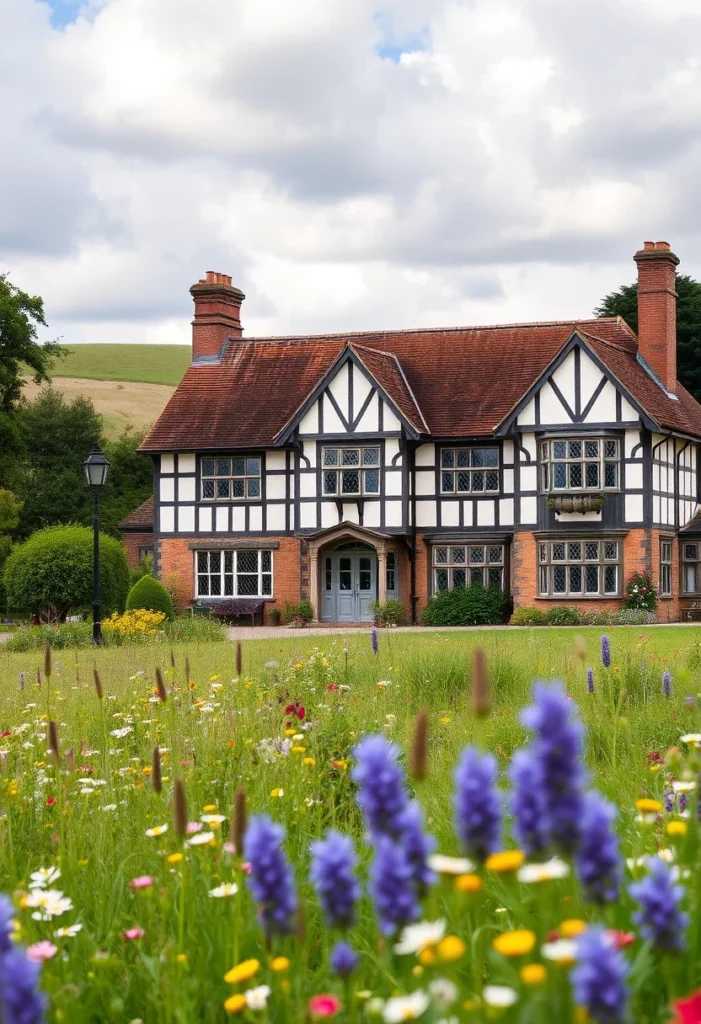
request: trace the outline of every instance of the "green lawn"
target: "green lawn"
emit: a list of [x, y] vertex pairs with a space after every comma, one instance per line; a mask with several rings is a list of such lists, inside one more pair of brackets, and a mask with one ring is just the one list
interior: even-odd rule
[[[343, 637], [309, 637], [299, 630], [280, 640], [246, 641], [242, 646], [242, 675], [236, 676], [236, 647], [229, 643], [177, 645], [173, 652], [161, 646], [54, 652], [51, 681], [36, 682], [41, 653], [13, 654], [0, 650], [0, 891], [14, 893], [22, 941], [53, 940], [61, 951], [43, 967], [43, 983], [51, 998], [50, 1022], [135, 1021], [181, 1024], [225, 1021], [224, 1000], [263, 984], [271, 988], [268, 1010], [243, 1009], [242, 1021], [304, 1023], [310, 997], [331, 992], [343, 1003], [336, 1024], [393, 1019], [389, 1005], [372, 1018], [373, 999], [430, 989], [437, 980], [457, 984], [460, 999], [444, 1010], [434, 1002], [420, 1013], [424, 1022], [573, 1022], [583, 1019], [575, 1010], [566, 968], [543, 958], [544, 940], [566, 919], [600, 921], [635, 936], [625, 955], [631, 967], [632, 1017], [637, 1024], [666, 1024], [673, 1016], [666, 1003], [701, 984], [701, 874], [696, 814], [685, 820], [686, 838], [669, 838], [664, 827], [676, 814], [638, 824], [634, 804], [639, 797], [663, 798], [673, 777], [649, 760], [700, 728], [701, 628], [610, 628], [612, 666], [600, 666], [600, 629], [559, 629], [409, 634], [380, 631], [378, 655], [371, 651], [369, 630]], [[530, 738], [518, 718], [534, 679], [562, 679], [587, 728], [586, 764], [592, 781], [616, 806], [623, 856], [632, 857], [666, 846], [692, 871], [685, 900], [692, 919], [686, 957], [661, 959], [639, 936], [627, 890], [603, 908], [585, 900], [576, 877], [529, 886], [477, 866], [474, 896], [457, 892], [452, 879], [444, 878], [423, 897], [423, 920], [443, 919], [466, 948], [457, 959], [398, 956], [378, 931], [370, 895], [363, 896], [349, 939], [362, 960], [347, 987], [329, 972], [329, 950], [338, 936], [324, 925], [309, 877], [309, 844], [332, 826], [352, 835], [360, 855], [360, 873], [366, 879], [372, 852], [354, 798], [352, 750], [364, 733], [381, 733], [408, 751], [418, 710], [428, 708], [428, 778], [411, 786], [442, 854], [462, 852], [453, 827], [453, 770], [464, 746], [473, 742], [495, 754], [504, 793], [513, 751]], [[268, 813], [287, 830], [285, 843], [304, 910], [291, 935], [263, 941], [241, 859], [226, 845], [236, 788], [245, 789], [249, 814]], [[24, 905], [31, 871], [60, 866], [60, 888], [74, 906], [51, 922], [36, 921]], [[219, 812], [225, 821], [203, 824], [214, 836], [205, 846], [187, 846], [175, 833], [173, 777], [183, 780], [190, 821]], [[494, 711], [478, 722], [469, 711], [472, 648], [479, 643], [487, 653]], [[510, 929], [526, 929], [537, 938], [533, 953], [513, 962], [491, 948], [492, 938]], [[513, 988], [517, 1004], [499, 1013], [481, 1001], [485, 982]], [[224, 973], [247, 958], [261, 962], [248, 983], [224, 983]], [[520, 979], [519, 969], [526, 961], [545, 965], [545, 981], [533, 990]], [[48, 718], [56, 722], [61, 761], [57, 769], [48, 754]], [[151, 788], [152, 751], [161, 748], [163, 792]], [[168, 694], [164, 704], [153, 690], [157, 665], [163, 669]], [[83, 928], [75, 937], [56, 939], [56, 928], [77, 923]], [[239, 885], [237, 894], [214, 899], [211, 892], [227, 882]], [[290, 967], [278, 974], [269, 966], [274, 955], [289, 958]], [[511, 817], [506, 815], [502, 843], [514, 847]], [[103, 701], [94, 692], [93, 663], [99, 671]], [[671, 697], [663, 694], [662, 672], [671, 672]], [[137, 891], [129, 883], [144, 875], [152, 881]], [[587, 691], [586, 670], [594, 668], [594, 694]], [[146, 836], [146, 829], [169, 825], [161, 836]], [[294, 703], [305, 711], [298, 718], [284, 709]], [[133, 927], [144, 930], [136, 940], [122, 937]]]
[[53, 369], [53, 375], [59, 377], [111, 380], [174, 385], [178, 384], [191, 360], [191, 347], [187, 345], [82, 344], [70, 349], [65, 359], [57, 360]]

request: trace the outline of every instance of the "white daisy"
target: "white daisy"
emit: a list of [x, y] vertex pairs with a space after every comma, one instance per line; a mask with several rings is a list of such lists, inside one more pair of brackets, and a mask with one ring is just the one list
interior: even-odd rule
[[43, 889], [60, 878], [61, 874], [61, 870], [55, 866], [48, 868], [41, 868], [30, 875], [29, 889]]
[[244, 993], [247, 1007], [251, 1009], [265, 1009], [267, 1005], [267, 1001], [271, 991], [270, 987], [266, 985], [261, 985], [248, 990]]
[[235, 895], [238, 891], [238, 885], [234, 883], [224, 883], [209, 891], [210, 898], [222, 898]]
[[60, 938], [75, 937], [82, 929], [82, 924], [79, 923], [59, 928], [54, 933], [54, 937]]
[[672, 788], [675, 793], [681, 793], [692, 792], [696, 787], [696, 780], [687, 780], [685, 781], [681, 780], [672, 782]]
[[471, 860], [461, 857], [453, 857], [439, 854], [435, 854], [427, 857], [427, 862], [430, 869], [438, 874], [449, 875], [459, 875], [472, 873], [475, 869], [475, 865]]
[[34, 889], [26, 896], [26, 907], [37, 908], [31, 915], [34, 920], [49, 921], [54, 917], [58, 917], [73, 909], [72, 899], [64, 896], [62, 892], [57, 890], [48, 890]]
[[450, 980], [443, 978], [438, 978], [431, 981], [428, 986], [429, 991], [432, 997], [438, 1006], [445, 1009], [455, 1003], [459, 995], [459, 991], [456, 985]]
[[163, 824], [147, 829], [145, 833], [147, 837], [158, 837], [162, 835], [168, 831], [168, 824]]
[[416, 954], [429, 946], [436, 945], [445, 936], [446, 923], [444, 919], [431, 922], [422, 922], [406, 926], [401, 932], [398, 943], [394, 946], [394, 952], [399, 955]]
[[220, 814], [203, 814], [200, 820], [205, 824], [212, 825], [216, 825], [220, 824], [225, 821], [225, 816]]
[[424, 1014], [430, 1005], [430, 999], [426, 993], [419, 990], [408, 995], [391, 998], [384, 1004], [383, 1019], [387, 1024], [400, 1024], [405, 1021], [418, 1018]]
[[542, 945], [541, 953], [544, 958], [561, 964], [571, 964], [575, 962], [576, 958], [576, 941], [571, 939], [562, 938]]
[[680, 737], [681, 741], [686, 744], [693, 746], [701, 746], [701, 733], [694, 734], [686, 734]]
[[187, 841], [187, 845], [192, 846], [205, 845], [212, 841], [215, 837], [213, 832], [201, 832], [195, 835]]
[[518, 998], [517, 993], [514, 989], [507, 986], [493, 985], [488, 985], [483, 989], [482, 996], [483, 1001], [490, 1007], [501, 1008], [506, 1008], [514, 1005]]
[[561, 879], [567, 877], [570, 872], [569, 864], [558, 858], [553, 858], [545, 863], [525, 864], [518, 870], [517, 875], [519, 881], [526, 883], [533, 883]]

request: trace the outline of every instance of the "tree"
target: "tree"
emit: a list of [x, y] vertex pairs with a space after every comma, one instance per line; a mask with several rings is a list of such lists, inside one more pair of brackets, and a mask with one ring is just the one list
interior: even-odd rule
[[[93, 577], [93, 536], [90, 528], [79, 526], [49, 527], [37, 532], [28, 540], [15, 548], [9, 556], [5, 566], [4, 579], [10, 606], [36, 612], [43, 622], [61, 622], [72, 609], [88, 609], [92, 599]], [[123, 609], [129, 586], [129, 571], [122, 545], [116, 539], [100, 534], [100, 596], [102, 613], [107, 616], [113, 611]]]
[[153, 466], [150, 458], [138, 452], [138, 448], [146, 432], [137, 432], [130, 426], [125, 429], [117, 440], [106, 443], [104, 451], [110, 463], [110, 470], [101, 503], [101, 527], [106, 533], [116, 537], [120, 537], [119, 522], [132, 512], [151, 495], [153, 488]]
[[2, 574], [6, 560], [12, 548], [12, 533], [17, 527], [19, 523], [19, 515], [23, 504], [17, 501], [11, 491], [0, 489], [0, 600], [2, 607], [6, 606], [6, 596], [2, 582]]
[[144, 575], [130, 590], [127, 597], [126, 610], [143, 609], [164, 613], [168, 619], [173, 619], [174, 613], [172, 599], [166, 587], [159, 581], [149, 575]]
[[10, 283], [6, 275], [0, 275], [0, 412], [7, 413], [15, 407], [22, 394], [23, 378], [27, 366], [33, 373], [33, 379], [37, 383], [48, 380], [53, 360], [66, 352], [55, 342], [40, 343], [37, 339], [37, 326], [47, 326], [44, 315], [43, 300], [38, 296], [31, 296]]
[[[697, 400], [701, 402], [701, 284], [687, 275], [677, 275], [676, 282], [677, 300], [677, 346], [678, 378], [680, 382]], [[595, 316], [621, 316], [637, 334], [638, 326], [637, 299], [637, 284], [630, 284], [606, 295], [599, 306], [594, 311]]]

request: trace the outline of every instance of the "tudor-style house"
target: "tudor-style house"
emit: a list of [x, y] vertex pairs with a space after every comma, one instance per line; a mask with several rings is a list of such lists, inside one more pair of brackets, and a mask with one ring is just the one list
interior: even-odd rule
[[650, 570], [660, 591], [661, 618], [676, 620], [701, 601], [701, 517], [697, 517], [701, 407], [676, 380], [676, 257], [666, 242], [648, 242], [637, 252], [639, 336], [620, 318], [485, 327], [407, 330], [304, 337], [245, 338], [239, 314], [244, 297], [227, 276], [210, 272], [190, 290], [195, 303], [192, 364], [141, 449], [154, 460], [154, 499], [123, 523], [133, 556], [152, 548], [157, 573], [173, 590], [179, 606], [247, 597], [264, 601], [265, 612], [308, 597], [319, 621], [369, 622], [374, 602], [398, 597], [414, 619], [435, 592], [476, 582], [505, 588], [515, 604], [548, 608], [556, 601], [588, 610], [619, 608], [627, 578], [636, 570]]

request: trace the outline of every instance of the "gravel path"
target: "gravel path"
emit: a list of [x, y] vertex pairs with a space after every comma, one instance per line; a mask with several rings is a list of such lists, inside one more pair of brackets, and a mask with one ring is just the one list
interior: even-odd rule
[[[228, 627], [228, 635], [231, 640], [291, 639], [298, 635], [303, 636], [356, 635], [370, 632], [371, 624], [355, 625], [332, 625], [326, 626], [315, 626], [296, 629], [285, 626]], [[487, 626], [441, 627], [410, 626], [393, 628], [391, 633], [448, 633], [505, 630], [530, 630], [534, 627], [524, 626], [491, 625]], [[667, 626], [680, 626], [701, 628], [699, 623], [680, 623], [657, 623], [644, 626], [630, 626], [626, 628], [645, 630]], [[571, 626], [552, 628], [579, 630], [592, 627]], [[599, 627], [602, 632], [606, 627]], [[381, 636], [385, 629], [381, 629]]]

